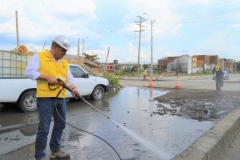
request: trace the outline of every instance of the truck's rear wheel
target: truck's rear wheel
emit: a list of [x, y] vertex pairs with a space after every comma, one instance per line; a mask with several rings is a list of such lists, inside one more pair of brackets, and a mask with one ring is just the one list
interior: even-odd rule
[[104, 88], [101, 86], [96, 86], [94, 89], [92, 94], [91, 95], [91, 99], [94, 100], [102, 100], [104, 98], [105, 92]]
[[36, 96], [36, 92], [35, 90], [31, 90], [29, 91], [25, 91], [27, 92], [23, 93], [18, 102], [18, 106], [21, 111], [26, 112], [31, 112], [37, 110]]

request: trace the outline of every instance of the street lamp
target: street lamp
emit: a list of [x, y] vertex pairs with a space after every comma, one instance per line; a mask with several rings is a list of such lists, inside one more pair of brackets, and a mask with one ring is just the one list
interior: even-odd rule
[[[82, 40], [83, 50], [82, 55], [84, 55], [84, 38], [82, 38]], [[85, 37], [85, 39], [87, 38], [89, 37]]]
[[78, 39], [78, 56], [80, 56], [80, 37], [79, 39], [80, 35], [79, 34], [75, 34], [79, 36]]
[[145, 14], [146, 14], [150, 20], [151, 22], [151, 78], [153, 78], [153, 51], [152, 53], [153, 47], [153, 41], [152, 30], [153, 22], [155, 22], [155, 20], [151, 20], [151, 19], [147, 13], [142, 13]]

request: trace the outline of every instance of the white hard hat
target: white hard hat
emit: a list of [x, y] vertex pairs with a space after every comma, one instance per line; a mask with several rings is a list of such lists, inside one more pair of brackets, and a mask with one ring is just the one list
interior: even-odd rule
[[63, 48], [67, 50], [69, 50], [70, 44], [70, 43], [66, 37], [67, 36], [61, 35], [56, 36], [53, 40], [55, 42]]

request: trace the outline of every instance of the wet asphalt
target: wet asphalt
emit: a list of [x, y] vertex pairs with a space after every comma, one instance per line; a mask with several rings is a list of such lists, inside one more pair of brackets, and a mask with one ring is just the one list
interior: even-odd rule
[[[87, 104], [82, 101], [74, 101], [67, 103], [67, 122], [76, 127], [96, 135], [108, 142], [117, 152], [116, 154], [113, 149], [106, 143], [102, 140], [92, 135], [76, 129], [67, 125], [61, 140], [62, 149], [69, 152], [72, 160], [115, 160], [120, 159], [117, 154], [123, 159], [134, 160], [147, 160], [169, 159], [186, 149], [190, 144], [213, 126], [215, 121], [204, 121], [200, 122], [196, 120], [187, 119], [183, 117], [175, 116], [168, 114], [163, 115], [153, 114], [157, 109], [157, 104], [160, 103], [152, 98], [165, 94], [168, 90], [161, 90], [127, 86], [122, 89], [106, 94], [105, 100], [99, 101], [88, 101], [111, 118], [110, 120]], [[3, 132], [0, 132], [0, 159], [34, 159], [34, 144], [37, 125], [33, 125], [15, 130]], [[4, 127], [17, 124], [38, 122], [38, 112], [26, 113], [21, 113], [13, 107], [0, 109], [0, 125]], [[46, 149], [46, 155], [50, 154], [49, 145]], [[125, 126], [126, 130], [121, 128]], [[114, 123], [115, 120], [119, 125]], [[156, 152], [163, 153], [160, 155]], [[46, 159], [49, 159], [47, 155]]]

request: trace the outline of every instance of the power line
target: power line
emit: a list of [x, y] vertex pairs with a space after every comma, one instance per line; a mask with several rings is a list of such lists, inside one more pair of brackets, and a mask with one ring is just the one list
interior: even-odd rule
[[[79, 21], [76, 22], [81, 22], [85, 23], [83, 22], [88, 21], [95, 23], [95, 24], [99, 24], [112, 23], [112, 22], [117, 23], [123, 23], [123, 21], [119, 21], [105, 20], [90, 20], [82, 19], [83, 18], [77, 20]], [[186, 23], [197, 22], [204, 21], [201, 19], [212, 19], [212, 17], [209, 18], [208, 16], [206, 16], [202, 17], [194, 18], [194, 20], [192, 20], [193, 18], [189, 20], [182, 20]], [[211, 3], [211, 5], [216, 4], [222, 4], [230, 1], [226, 1], [222, 2], [218, 1], [217, 3], [215, 2], [216, 3]], [[172, 22], [168, 23], [164, 23], [167, 24], [173, 24], [182, 23], [180, 22]], [[48, 25], [48, 22], [42, 21], [41, 19], [39, 20], [37, 21], [39, 21], [46, 24], [47, 23]], [[26, 18], [28, 20], [35, 20], [37, 19], [30, 19], [22, 16], [21, 18]], [[31, 12], [28, 13], [30, 13], [39, 14], [39, 13]], [[53, 16], [56, 15], [58, 14], [53, 14]], [[225, 15], [220, 15], [223, 16], [224, 17]], [[66, 18], [68, 17], [66, 16], [65, 16]], [[62, 23], [61, 26], [63, 26]], [[179, 13], [182, 14], [184, 13]], [[25, 12], [27, 13], [29, 12]], [[40, 15], [41, 13], [40, 11]], [[219, 15], [217, 15], [219, 16], [221, 16]], [[228, 15], [227, 17], [229, 17]], [[220, 18], [222, 17], [218, 17]], [[65, 20], [64, 18], [63, 20]], [[199, 20], [196, 20], [197, 19]]]
[[134, 22], [138, 24], [136, 25], [139, 25], [140, 29], [135, 31], [135, 32], [139, 32], [139, 39], [138, 54], [138, 71], [137, 69], [138, 73], [138, 79], [139, 77], [139, 72], [140, 68], [139, 64], [140, 60], [140, 51], [141, 37], [141, 32], [146, 30], [142, 30], [142, 27], [145, 27], [141, 25], [143, 24], [142, 23], [147, 20], [140, 16], [136, 16], [139, 17], [140, 21], [139, 19], [139, 22]]
[[[156, 16], [155, 17], [160, 15], [161, 16], [172, 15], [187, 14], [192, 15], [193, 12], [196, 12], [200, 10], [200, 9], [206, 11], [210, 10], [217, 9], [220, 7], [224, 7], [225, 10], [226, 8], [226, 6], [232, 5], [236, 6], [236, 4], [239, 4], [239, 1], [234, 1], [231, 0], [227, 1], [217, 1], [220, 2], [216, 4], [224, 4], [224, 6], [220, 6], [216, 5], [210, 8], [209, 8], [208, 7], [212, 6], [213, 4], [211, 3], [216, 3], [214, 0], [214, 2], [203, 5], [201, 5], [185, 8], [179, 10], [175, 10], [171, 12], [162, 14], [163, 13], [159, 13], [155, 14], [153, 13], [151, 14]], [[228, 3], [226, 2], [236, 2], [234, 3]], [[227, 4], [225, 4], [223, 3], [227, 3]], [[207, 8], [208, 8], [207, 10], [206, 8]]]
[[[39, 18], [39, 15], [45, 15], [47, 14], [43, 14], [43, 13], [41, 9], [39, 9], [39, 4], [38, 6], [37, 4], [37, 8], [32, 7], [30, 7], [35, 9], [33, 10], [24, 10], [24, 13], [31, 13], [31, 15], [34, 14], [38, 16]], [[66, 16], [68, 15], [62, 14], [52, 13], [51, 11], [55, 9], [53, 9], [48, 7], [50, 9], [46, 11], [48, 11], [49, 12], [53, 14], [49, 14], [53, 16], [58, 16], [62, 18], [60, 19], [64, 19], [65, 18], [69, 20], [69, 16]], [[89, 18], [85, 18], [85, 20], [90, 21], [94, 21], [94, 22], [98, 21], [105, 22], [109, 22], [122, 23], [122, 21], [121, 21], [106, 19], [96, 20], [98, 19], [94, 20], [89, 20]], [[84, 17], [84, 15], [78, 14], [71, 14], [70, 16], [73, 17], [73, 16], [77, 17], [81, 16]], [[10, 8], [11, 8], [15, 10], [15, 8], [11, 7], [7, 7]], [[41, 6], [40, 6], [40, 7], [47, 8], [44, 6], [45, 7]], [[40, 12], [35, 12], [35, 11], [39, 11]], [[84, 21], [84, 18], [80, 18], [83, 19]], [[14, 4], [13, 2], [12, 4]]]

